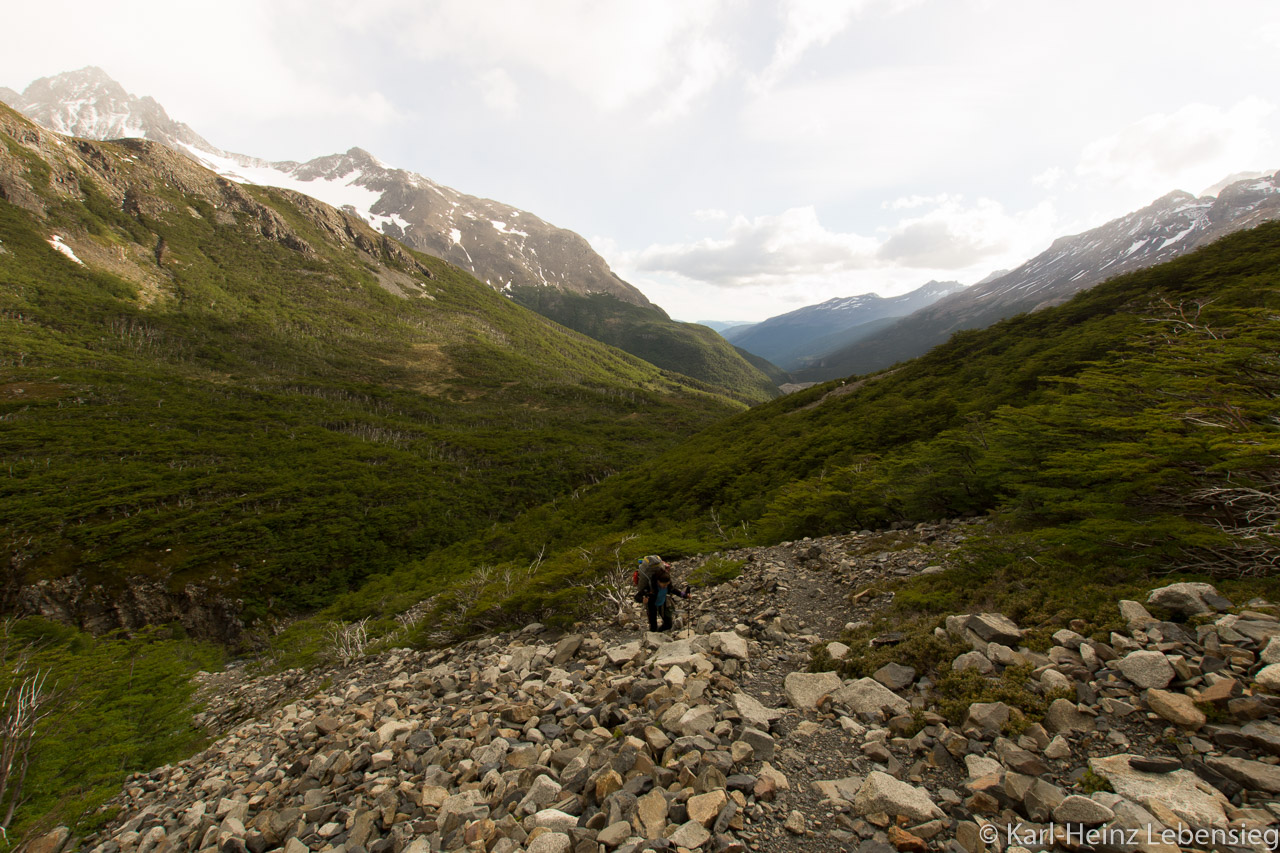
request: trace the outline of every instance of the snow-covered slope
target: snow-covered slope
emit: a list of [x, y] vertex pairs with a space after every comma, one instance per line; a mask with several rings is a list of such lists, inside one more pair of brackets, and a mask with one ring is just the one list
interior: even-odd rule
[[785, 369], [792, 369], [872, 333], [890, 318], [903, 317], [948, 295], [964, 289], [960, 283], [932, 281], [909, 293], [887, 299], [873, 293], [833, 299], [780, 315], [741, 329], [729, 329], [722, 334], [735, 345], [767, 359]]
[[392, 167], [359, 148], [303, 162], [272, 162], [219, 149], [180, 122], [175, 122], [153, 98], [132, 96], [100, 69], [91, 67], [34, 81], [22, 94], [0, 88], [0, 98], [44, 127], [64, 134], [93, 139], [143, 137], [181, 151], [222, 176], [236, 182], [288, 188], [357, 214], [379, 231], [410, 246], [454, 263], [497, 289], [548, 288], [580, 294], [607, 293], [632, 304], [656, 309], [640, 291], [618, 278], [580, 235], [551, 225], [532, 214], [495, 201], [466, 195], [415, 173]]
[[841, 350], [827, 354], [794, 373], [795, 377], [815, 381], [878, 370], [924, 353], [959, 330], [986, 327], [1004, 318], [1064, 302], [1075, 294], [1116, 275], [1162, 263], [1234, 231], [1280, 217], [1280, 173], [1242, 180], [1227, 185], [1215, 196], [1195, 197], [1180, 190], [1166, 195], [1145, 208], [1078, 235], [1057, 239], [1047, 250], [1011, 272], [950, 295]]

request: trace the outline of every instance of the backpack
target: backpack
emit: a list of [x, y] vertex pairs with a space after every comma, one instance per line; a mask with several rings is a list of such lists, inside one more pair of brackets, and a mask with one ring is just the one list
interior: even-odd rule
[[650, 555], [638, 560], [638, 567], [633, 574], [633, 583], [636, 588], [636, 601], [642, 600], [644, 593], [648, 591], [652, 584], [652, 575], [656, 570], [664, 565], [662, 559], [656, 555]]

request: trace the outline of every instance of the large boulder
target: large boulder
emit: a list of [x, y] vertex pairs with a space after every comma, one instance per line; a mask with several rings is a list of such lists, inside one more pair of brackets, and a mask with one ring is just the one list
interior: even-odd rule
[[841, 687], [842, 681], [839, 675], [833, 672], [810, 673], [800, 672], [792, 672], [787, 675], [784, 681], [784, 692], [790, 705], [798, 710], [805, 711], [814, 710], [822, 699]]
[[943, 818], [945, 813], [932, 801], [927, 791], [903, 782], [884, 772], [872, 770], [855, 795], [853, 803], [856, 812], [862, 816], [883, 813], [893, 817], [903, 816], [912, 822], [918, 823]]
[[1205, 600], [1205, 596], [1219, 597], [1216, 589], [1211, 584], [1182, 582], [1156, 589], [1151, 592], [1147, 600], [1147, 604], [1164, 608], [1185, 617], [1216, 612]]
[[1139, 756], [1122, 754], [1090, 759], [1090, 768], [1109, 782], [1116, 793], [1149, 809], [1156, 814], [1169, 813], [1191, 825], [1197, 827], [1226, 828], [1228, 821], [1226, 810], [1230, 802], [1216, 789], [1187, 770], [1156, 774], [1137, 770], [1130, 766], [1130, 760]]
[[784, 711], [766, 706], [756, 699], [748, 694], [739, 692], [733, 695], [733, 699], [736, 710], [745, 722], [754, 727], [766, 732], [770, 727], [773, 721], [785, 715]]
[[1203, 726], [1207, 720], [1206, 716], [1195, 704], [1192, 698], [1183, 693], [1154, 689], [1150, 689], [1144, 695], [1148, 707], [1159, 716], [1184, 728], [1195, 730]]
[[1273, 794], [1280, 794], [1280, 767], [1252, 760], [1231, 757], [1207, 758], [1206, 763], [1213, 769], [1235, 782], [1248, 789]]
[[910, 706], [907, 701], [872, 678], [862, 678], [839, 688], [830, 695], [835, 704], [846, 707], [856, 714], [884, 714], [887, 710], [887, 717], [909, 712]]
[[1015, 647], [1020, 643], [1024, 632], [1011, 620], [1002, 614], [996, 613], [980, 613], [968, 617], [964, 624], [967, 629], [971, 631], [984, 641]]
[[1166, 688], [1176, 675], [1175, 670], [1165, 655], [1158, 651], [1134, 651], [1115, 662], [1115, 666], [1125, 678], [1142, 689]]
[[710, 633], [709, 637], [711, 648], [725, 657], [735, 658], [744, 661], [748, 660], [749, 656], [747, 640], [735, 632], [731, 631]]

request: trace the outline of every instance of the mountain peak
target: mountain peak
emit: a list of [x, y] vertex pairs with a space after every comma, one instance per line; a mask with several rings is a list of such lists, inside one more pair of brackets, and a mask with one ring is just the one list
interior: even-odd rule
[[152, 96], [140, 97], [131, 94], [100, 67], [88, 66], [80, 69], [38, 79], [29, 84], [22, 94], [14, 98], [11, 90], [0, 91], [0, 95], [13, 107], [38, 124], [61, 134], [91, 139], [146, 138], [182, 151], [189, 145], [211, 152], [221, 153], [187, 126], [170, 118], [162, 106]]

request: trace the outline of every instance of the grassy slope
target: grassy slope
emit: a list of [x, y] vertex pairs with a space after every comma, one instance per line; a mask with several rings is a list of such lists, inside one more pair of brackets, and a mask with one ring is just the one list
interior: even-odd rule
[[[108, 582], [132, 572], [227, 585], [246, 600], [251, 616], [266, 609], [316, 606], [371, 572], [379, 572], [643, 459], [742, 405], [545, 321], [443, 262], [421, 255], [408, 267], [406, 252], [382, 256], [339, 243], [285, 193], [255, 189], [252, 196], [316, 251], [305, 253], [263, 236], [261, 220], [179, 193], [163, 169], [179, 168], [147, 146], [76, 143], [151, 197], [132, 215], [104, 194], [84, 158], [52, 163], [12, 137], [3, 140], [48, 209], [46, 220], [0, 200], [0, 448], [7, 463], [0, 484], [0, 512], [6, 519], [0, 557], [20, 569], [10, 584], [75, 571]], [[77, 265], [48, 246], [51, 233], [64, 234], [87, 257], [147, 258], [162, 239], [162, 264], [126, 263], [109, 272], [102, 264]], [[429, 297], [397, 297], [378, 283], [388, 277]], [[70, 170], [79, 189], [67, 194], [52, 186]]]

